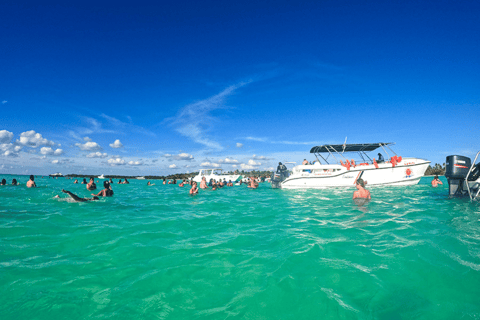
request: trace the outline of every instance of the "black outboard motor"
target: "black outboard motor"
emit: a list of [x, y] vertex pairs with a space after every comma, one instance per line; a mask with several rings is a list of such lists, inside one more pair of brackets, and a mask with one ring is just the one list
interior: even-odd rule
[[[468, 186], [465, 180], [471, 166], [471, 159], [467, 157], [463, 156], [456, 155], [452, 155], [446, 157], [446, 168], [445, 177], [447, 178], [449, 185], [449, 195], [452, 197], [459, 197], [468, 196]], [[477, 166], [475, 167], [478, 170]], [[472, 174], [469, 175], [472, 176]]]

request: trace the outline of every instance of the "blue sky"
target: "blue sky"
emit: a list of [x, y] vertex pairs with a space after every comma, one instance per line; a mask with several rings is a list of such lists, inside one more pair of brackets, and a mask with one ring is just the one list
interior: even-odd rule
[[240, 1], [170, 1], [123, 3], [103, 2], [40, 3], [20, 1], [1, 5], [0, 33], [2, 70], [0, 78], [0, 173], [29, 174], [65, 173], [155, 175], [194, 171], [211, 166], [226, 169], [268, 169], [283, 161], [314, 160], [308, 153], [312, 146], [328, 143], [342, 143], [347, 136], [349, 143], [396, 142], [395, 150], [399, 155], [417, 157], [443, 163], [448, 154], [472, 155], [479, 150], [480, 60], [480, 3], [476, 1]]

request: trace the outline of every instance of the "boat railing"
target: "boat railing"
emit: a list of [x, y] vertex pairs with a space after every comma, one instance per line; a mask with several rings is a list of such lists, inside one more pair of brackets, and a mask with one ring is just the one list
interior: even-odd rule
[[473, 161], [467, 174], [465, 177], [465, 182], [470, 199], [472, 201], [477, 198], [480, 192], [480, 187], [477, 186], [477, 191], [475, 195], [472, 195], [472, 193], [468, 184], [468, 179], [473, 169], [476, 165], [476, 162], [480, 153], [480, 150], [476, 155], [474, 160]]

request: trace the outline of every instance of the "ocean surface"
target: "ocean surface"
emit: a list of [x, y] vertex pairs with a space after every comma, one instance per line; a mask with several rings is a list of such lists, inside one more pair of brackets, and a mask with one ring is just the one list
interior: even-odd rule
[[480, 206], [463, 199], [448, 199], [446, 179], [438, 189], [430, 186], [431, 177], [424, 177], [418, 186], [370, 188], [373, 200], [364, 207], [357, 207], [352, 200], [353, 189], [299, 190], [274, 190], [265, 182], [256, 191], [240, 186], [204, 191], [195, 196], [188, 196], [188, 189], [155, 181], [156, 185], [147, 187], [147, 180], [131, 180], [129, 185], [113, 185], [114, 197], [86, 203], [71, 203], [60, 190], [64, 188], [84, 197], [90, 195], [85, 186], [63, 178], [53, 179], [36, 177], [37, 189], [25, 188], [28, 177], [3, 175], [9, 184], [15, 176], [22, 186], [0, 186], [0, 316], [1, 320], [18, 319], [439, 319], [480, 319]]

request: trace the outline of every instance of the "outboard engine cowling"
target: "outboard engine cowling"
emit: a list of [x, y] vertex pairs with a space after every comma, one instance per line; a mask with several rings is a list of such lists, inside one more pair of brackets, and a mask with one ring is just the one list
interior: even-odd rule
[[467, 187], [465, 180], [471, 166], [471, 159], [467, 157], [463, 156], [456, 155], [452, 155], [446, 157], [446, 168], [445, 177], [447, 178], [449, 185], [449, 196], [464, 196], [468, 194]]

